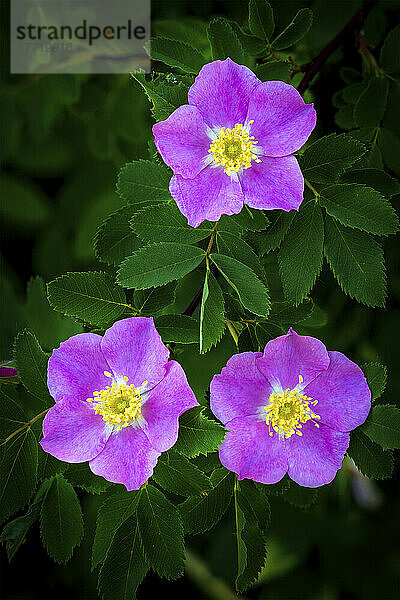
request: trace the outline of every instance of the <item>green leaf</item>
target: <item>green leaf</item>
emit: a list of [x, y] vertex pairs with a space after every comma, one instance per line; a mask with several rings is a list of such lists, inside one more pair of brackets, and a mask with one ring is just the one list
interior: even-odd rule
[[354, 117], [356, 122], [359, 127], [375, 126], [379, 124], [383, 117], [386, 107], [389, 85], [388, 80], [383, 78], [373, 78], [370, 81], [366, 89], [361, 95], [355, 105], [354, 110]]
[[26, 428], [15, 436], [4, 445], [0, 446], [0, 524], [27, 503], [35, 490], [37, 477], [38, 452], [36, 439], [30, 428]]
[[82, 325], [74, 320], [58, 313], [51, 308], [47, 298], [46, 287], [42, 277], [35, 277], [30, 279], [27, 285], [27, 300], [25, 306], [25, 311], [29, 324], [29, 328], [37, 337], [40, 345], [46, 350], [50, 350], [58, 346], [64, 340], [83, 331]]
[[400, 193], [400, 183], [395, 179], [385, 172], [381, 170], [370, 168], [366, 168], [362, 169], [355, 169], [342, 174], [341, 179], [344, 183], [355, 183], [362, 184], [375, 189], [381, 193], [384, 196], [389, 198], [394, 195]]
[[[235, 509], [236, 533], [238, 552], [238, 566], [237, 575], [235, 583], [238, 592], [244, 591], [256, 581], [265, 563], [266, 555], [266, 541], [264, 537], [263, 532], [269, 522], [270, 512], [268, 500], [260, 495], [257, 489], [248, 482], [235, 483]], [[260, 516], [266, 518], [266, 522], [260, 522]]]
[[365, 154], [366, 148], [362, 143], [353, 137], [347, 134], [331, 134], [321, 138], [309, 146], [299, 160], [304, 177], [308, 180], [318, 183], [326, 183], [335, 182], [341, 173]]
[[150, 48], [150, 55], [152, 60], [160, 61], [167, 65], [178, 68], [186, 72], [197, 74], [206, 62], [201, 53], [193, 47], [186, 43], [161, 37], [151, 38], [149, 46]]
[[383, 479], [391, 477], [393, 469], [393, 458], [392, 453], [388, 450], [384, 450], [377, 444], [368, 438], [359, 428], [351, 432], [350, 441], [348, 452], [349, 456], [351, 457], [362, 474], [369, 478], [376, 479]]
[[256, 66], [255, 71], [256, 76], [263, 82], [268, 81], [275, 81], [279, 80], [288, 83], [290, 82], [290, 63], [283, 61], [274, 61], [264, 63]]
[[187, 220], [175, 204], [165, 204], [167, 205], [150, 206], [136, 213], [131, 220], [131, 225], [136, 234], [145, 242], [177, 242], [187, 244], [195, 243], [211, 235], [212, 231], [212, 226], [203, 224], [196, 228], [192, 228], [187, 224]]
[[210, 21], [207, 32], [211, 47], [213, 60], [224, 60], [229, 57], [230, 59], [239, 64], [243, 64], [245, 59], [244, 56], [244, 49], [238, 37], [228, 21], [221, 18], [215, 18]]
[[339, 184], [331, 186], [322, 190], [319, 200], [320, 204], [325, 207], [327, 213], [342, 223], [342, 225], [363, 230], [376, 235], [386, 235], [395, 234], [398, 230], [399, 225], [398, 218], [393, 208], [387, 200], [378, 192], [372, 188], [362, 185], [354, 183], [355, 184]]
[[385, 274], [382, 249], [372, 237], [365, 233], [354, 229], [345, 228], [336, 221], [328, 217], [325, 224], [325, 255], [330, 266], [343, 291], [360, 302], [370, 306], [383, 306], [385, 301], [386, 289]]
[[268, 42], [274, 32], [275, 26], [273, 11], [268, 1], [266, 0], [250, 0], [249, 5], [249, 26], [250, 30], [255, 36]]
[[213, 346], [217, 344], [221, 339], [226, 325], [224, 316], [225, 310], [224, 300], [221, 288], [211, 271], [207, 269], [204, 282], [200, 312], [200, 330], [199, 334], [200, 348], [200, 353], [205, 353]]
[[323, 218], [321, 209], [313, 199], [302, 203], [299, 212], [294, 218], [279, 252], [278, 258], [280, 271], [284, 292], [287, 299], [295, 304], [299, 304], [312, 288], [321, 269], [323, 258], [323, 243], [324, 233]]
[[262, 57], [265, 53], [265, 42], [253, 35], [251, 35], [244, 31], [240, 25], [236, 21], [228, 20], [230, 25], [236, 34], [240, 41], [246, 54], [250, 55], [252, 57]]
[[391, 30], [385, 39], [381, 50], [380, 63], [381, 68], [386, 72], [392, 74], [400, 74], [400, 55], [399, 51], [400, 43], [400, 25], [399, 25], [392, 30]]
[[6, 524], [0, 536], [0, 542], [6, 542], [6, 547], [8, 559], [10, 562], [16, 553], [25, 540], [29, 529], [39, 518], [41, 505], [41, 504], [49, 486], [49, 482], [45, 481], [40, 487], [28, 511], [25, 515], [21, 516]]
[[224, 439], [226, 431], [222, 425], [202, 414], [204, 407], [196, 406], [179, 417], [179, 432], [178, 439], [173, 449], [188, 457], [194, 457], [200, 454], [207, 454], [214, 451], [220, 446]]
[[220, 468], [213, 472], [210, 479], [213, 487], [210, 491], [199, 497], [190, 497], [178, 506], [182, 519], [185, 532], [193, 534], [203, 533], [214, 527], [221, 518], [227, 509], [230, 503], [233, 491], [234, 474], [224, 468]]
[[178, 510], [161, 492], [149, 483], [144, 487], [141, 497], [137, 514], [145, 552], [153, 569], [162, 577], [170, 579], [176, 578], [183, 574], [185, 557], [184, 548], [183, 527]]
[[261, 531], [265, 532], [269, 527], [271, 519], [271, 508], [268, 498], [264, 493], [263, 495], [251, 480], [243, 480], [237, 483], [237, 498], [238, 504], [245, 516], [247, 521], [255, 524]]
[[271, 216], [271, 225], [265, 232], [253, 234], [251, 237], [251, 242], [256, 248], [260, 256], [279, 248], [297, 212], [293, 210], [288, 212], [280, 210], [278, 211], [272, 211]]
[[101, 272], [73, 272], [62, 276], [48, 283], [48, 298], [51, 306], [56, 310], [66, 315], [78, 318], [100, 327], [113, 322], [122, 315], [127, 306], [125, 292], [113, 282], [112, 278], [108, 274]]
[[261, 316], [266, 316], [270, 308], [270, 302], [268, 290], [252, 270], [246, 265], [230, 257], [218, 254], [211, 254], [210, 258], [215, 265], [235, 291], [244, 307], [255, 314]]
[[130, 491], [113, 488], [105, 494], [105, 498], [98, 511], [96, 529], [92, 551], [92, 569], [95, 569], [99, 563], [103, 562], [116, 533], [123, 523], [129, 519], [136, 511], [138, 506], [142, 490], [136, 490]]
[[346, 103], [355, 104], [358, 100], [361, 94], [366, 90], [367, 86], [365, 83], [353, 83], [342, 90], [342, 98]]
[[41, 348], [35, 336], [30, 332], [25, 330], [16, 337], [14, 344], [14, 358], [19, 377], [25, 387], [31, 394], [40, 399], [43, 409], [48, 408], [53, 402], [48, 390], [47, 383], [47, 370], [48, 356]]
[[165, 120], [180, 106], [187, 103], [188, 86], [171, 74], [155, 74], [153, 78], [146, 79], [145, 73], [132, 73], [133, 79], [137, 81], [143, 88], [147, 97], [152, 104], [151, 111], [154, 118], [158, 121]]
[[268, 319], [269, 322], [278, 324], [285, 328], [303, 321], [309, 317], [313, 312], [314, 306], [313, 301], [307, 300], [296, 306], [294, 306], [290, 303], [286, 301], [282, 302], [276, 302], [272, 303], [271, 310]]
[[307, 8], [303, 8], [298, 11], [292, 21], [272, 43], [272, 48], [275, 50], [283, 50], [299, 42], [308, 32], [311, 26], [313, 18], [313, 14], [311, 10]]
[[380, 445], [384, 450], [400, 448], [400, 411], [397, 407], [389, 405], [377, 405], [372, 408], [365, 423], [362, 425], [361, 430], [374, 442]]
[[199, 495], [212, 487], [209, 478], [185, 457], [181, 454], [172, 450], [161, 455], [155, 468], [152, 476], [155, 482], [164, 489], [168, 491], [185, 497]]
[[7, 437], [15, 431], [25, 425], [28, 419], [23, 409], [18, 402], [18, 397], [15, 388], [4, 384], [0, 384], [1, 397], [0, 406], [0, 444], [2, 444]]
[[135, 290], [134, 295], [134, 304], [141, 314], [153, 316], [174, 302], [175, 298], [175, 294], [176, 282], [174, 281], [162, 286], [145, 290]]
[[84, 531], [82, 513], [80, 503], [72, 486], [64, 479], [62, 475], [56, 475], [52, 480], [46, 496], [42, 504], [40, 520], [41, 524], [41, 535], [42, 541], [49, 555], [56, 561], [60, 563], [66, 563], [72, 555], [74, 548], [79, 545], [82, 539]]
[[118, 276], [118, 283], [124, 287], [129, 288], [143, 289], [160, 286], [174, 280], [179, 279], [193, 270], [201, 263], [205, 256], [205, 251], [198, 247], [176, 243], [163, 242], [149, 245], [137, 251], [131, 256], [126, 259], [121, 265]]
[[265, 276], [258, 257], [249, 245], [240, 237], [234, 234], [226, 232], [221, 232], [217, 234], [216, 241], [219, 253], [229, 256], [246, 265], [262, 280]]
[[158, 163], [145, 160], [138, 160], [127, 164], [120, 170], [117, 185], [117, 191], [122, 198], [131, 204], [138, 204], [146, 202], [159, 203], [168, 202], [172, 199], [169, 190], [169, 183], [171, 176], [171, 171]]
[[342, 106], [337, 112], [335, 116], [335, 123], [342, 129], [349, 130], [357, 126], [354, 120], [354, 109], [352, 104], [347, 104], [349, 105]]
[[291, 481], [289, 489], [285, 492], [283, 496], [284, 500], [290, 504], [299, 508], [306, 509], [316, 503], [318, 498], [318, 490], [301, 486], [292, 481]]
[[94, 241], [94, 250], [97, 258], [102, 261], [110, 265], [119, 265], [123, 259], [131, 254], [140, 247], [142, 243], [133, 232], [130, 226], [129, 221], [132, 215], [132, 207], [128, 206], [120, 209], [108, 217], [98, 229]]
[[139, 586], [148, 572], [150, 565], [144, 553], [143, 546], [139, 524], [136, 515], [132, 515], [129, 519], [120, 526], [113, 539], [105, 560], [101, 568], [99, 575], [99, 588], [101, 592], [103, 600], [132, 600], [136, 599], [136, 593]]
[[89, 467], [87, 463], [74, 463], [69, 465], [68, 471], [63, 476], [75, 487], [80, 487], [90, 493], [100, 494], [108, 488], [111, 484], [111, 483], [100, 476], [94, 474]]
[[266, 495], [281, 496], [286, 493], [289, 488], [292, 482], [286, 474], [280, 481], [275, 484], [265, 484], [257, 483], [255, 484], [257, 488], [262, 495]]
[[376, 363], [370, 363], [363, 364], [362, 368], [372, 395], [372, 401], [376, 400], [382, 395], [384, 391], [386, 386], [387, 376], [387, 370], [386, 366]]
[[49, 479], [55, 475], [63, 473], [68, 469], [69, 465], [67, 462], [61, 461], [56, 458], [43, 450], [39, 444], [38, 449], [38, 474], [37, 472], [38, 481], [45, 479]]
[[382, 128], [379, 133], [378, 142], [379, 148], [382, 154], [383, 159], [385, 163], [396, 175], [400, 177], [400, 142], [399, 138], [386, 128]]
[[[234, 221], [242, 230], [259, 231], [264, 230], [269, 226], [269, 221], [263, 211], [249, 208], [246, 204], [240, 213], [228, 216], [230, 222]], [[235, 231], [224, 228], [220, 221], [219, 226], [219, 231], [227, 231], [230, 233], [236, 233]]]
[[184, 315], [178, 315], [172, 314], [170, 315], [161, 315], [155, 319], [155, 325], [164, 343], [174, 343], [191, 344], [199, 342], [199, 324], [197, 320], [191, 317]]
[[351, 67], [346, 67], [346, 66], [340, 68], [339, 74], [344, 83], [349, 84], [355, 83], [360, 81], [361, 76], [359, 71]]

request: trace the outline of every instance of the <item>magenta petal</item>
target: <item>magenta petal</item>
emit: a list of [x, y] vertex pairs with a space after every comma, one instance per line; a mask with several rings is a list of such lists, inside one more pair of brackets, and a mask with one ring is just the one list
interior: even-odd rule
[[101, 351], [101, 336], [89, 333], [83, 333], [74, 336], [61, 343], [59, 348], [54, 350], [48, 364], [48, 385], [50, 393], [57, 402], [64, 399], [73, 399], [77, 401], [83, 401], [93, 396], [93, 392], [105, 388], [111, 381], [103, 374], [110, 369]]
[[198, 404], [193, 392], [189, 386], [186, 376], [181, 366], [175, 361], [170, 361], [167, 366], [165, 378], [154, 388], [149, 393], [149, 395], [142, 407], [142, 414], [145, 424], [143, 428], [152, 446], [161, 452], [166, 451], [174, 445], [178, 436], [178, 418], [182, 413]]
[[211, 127], [222, 127], [233, 128], [236, 123], [245, 124], [246, 117], [250, 98], [254, 90], [260, 82], [251, 70], [244, 66], [237, 64], [229, 58], [223, 61], [218, 60], [208, 64], [203, 67], [189, 91], [188, 96], [189, 104], [198, 107], [206, 123]]
[[256, 359], [263, 354], [259, 352], [245, 352], [231, 357], [220, 374], [215, 375], [210, 385], [210, 408], [217, 418], [224, 424], [238, 417], [242, 417], [259, 414], [259, 408], [266, 405], [272, 390], [271, 386], [256, 366]]
[[110, 435], [111, 429], [100, 416], [95, 414], [92, 406], [88, 403], [64, 400], [56, 403], [48, 412], [43, 423], [43, 437], [40, 443], [44, 451], [49, 453], [61, 460], [73, 463], [91, 460], [102, 451]]
[[251, 134], [258, 143], [263, 155], [274, 157], [281, 157], [291, 154], [301, 148], [310, 135], [316, 124], [316, 112], [312, 104], [306, 104], [297, 90], [292, 86], [279, 81], [271, 81], [260, 84], [255, 90], [250, 100], [247, 116], [247, 122], [253, 120], [251, 127]]
[[211, 140], [207, 134], [207, 127], [200, 113], [196, 107], [187, 105], [183, 105], [176, 110], [164, 121], [156, 123], [153, 127], [153, 133], [155, 137], [155, 143], [165, 163], [173, 169], [174, 173], [179, 174], [186, 178], [192, 178], [196, 176], [205, 165], [204, 160], [209, 157], [208, 151], [210, 147]]
[[294, 156], [286, 156], [280, 158], [260, 157], [261, 162], [257, 163], [253, 161], [251, 167], [243, 171], [239, 177], [241, 183], [244, 196], [244, 202], [251, 207], [258, 209], [263, 209], [267, 210], [280, 209], [287, 211], [294, 209], [297, 211], [303, 199], [304, 181], [298, 162]]
[[129, 378], [128, 384], [139, 387], [144, 381], [148, 381], [148, 388], [156, 384], [164, 377], [166, 364], [169, 356], [169, 351], [163, 343], [156, 329], [152, 318], [135, 317], [118, 321], [106, 331], [101, 343], [101, 349], [104, 356], [117, 378], [121, 378], [125, 376]]
[[341, 466], [344, 456], [349, 444], [349, 434], [335, 431], [329, 427], [322, 424], [318, 428], [309, 420], [302, 428], [302, 436], [292, 435], [286, 442], [287, 452], [289, 465], [288, 474], [290, 478], [300, 485], [307, 487], [316, 487], [330, 483], [334, 478]]
[[209, 166], [204, 169], [193, 179], [185, 179], [179, 175], [173, 176], [170, 182], [170, 191], [180, 210], [188, 218], [189, 226], [198, 227], [204, 220], [217, 221], [224, 214], [230, 215], [239, 213], [243, 207], [243, 193], [239, 181], [235, 181], [223, 171], [222, 167]]
[[141, 429], [136, 427], [127, 427], [111, 435], [103, 451], [88, 464], [92, 472], [103, 477], [107, 480], [116, 483], [121, 483], [125, 485], [128, 490], [139, 489], [147, 480], [152, 474], [160, 453], [154, 449]]
[[302, 376], [303, 380], [302, 389], [306, 386], [322, 372], [328, 368], [330, 361], [329, 355], [323, 343], [319, 340], [315, 338], [307, 336], [300, 336], [291, 328], [287, 335], [281, 336], [267, 343], [265, 348], [263, 357], [256, 359], [257, 366], [263, 374], [273, 386], [277, 387], [281, 386], [283, 390], [288, 388], [293, 389], [299, 384], [299, 376]]
[[265, 421], [258, 420], [253, 416], [234, 419], [226, 425], [228, 432], [223, 443], [220, 447], [219, 452], [221, 463], [228, 469], [237, 473], [239, 479], [247, 478], [265, 484], [273, 484], [279, 481], [285, 474], [288, 468], [284, 442], [280, 441], [277, 435], [270, 436]]
[[319, 402], [313, 410], [321, 417], [321, 422], [339, 431], [348, 432], [362, 424], [366, 419], [371, 407], [371, 393], [362, 370], [354, 363], [341, 353], [329, 351], [330, 366], [308, 385], [304, 392], [308, 396]]

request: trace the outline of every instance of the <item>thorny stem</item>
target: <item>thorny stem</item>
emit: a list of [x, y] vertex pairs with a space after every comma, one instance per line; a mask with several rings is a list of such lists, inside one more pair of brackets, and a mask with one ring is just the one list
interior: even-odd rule
[[[320, 70], [328, 58], [336, 49], [340, 47], [349, 33], [355, 29], [360, 30], [369, 11], [376, 2], [376, 0], [364, 0], [361, 7], [343, 28], [308, 65], [304, 65], [305, 74], [297, 89], [302, 95], [310, 84], [313, 78]], [[183, 314], [191, 317], [201, 300], [202, 294], [202, 289], [200, 289], [192, 300]], [[212, 236], [216, 237], [214, 230]], [[276, 58], [271, 52], [271, 57]], [[217, 270], [213, 266], [212, 270]]]
[[306, 67], [306, 72], [297, 89], [302, 95], [307, 88], [316, 74], [322, 67], [331, 54], [343, 43], [347, 35], [355, 29], [360, 30], [369, 11], [377, 0], [364, 0], [364, 1], [361, 7], [344, 27]]
[[29, 421], [26, 423], [21, 427], [8, 436], [1, 445], [4, 445], [14, 437], [20, 432], [27, 428], [29, 428], [38, 420], [42, 417], [49, 411], [51, 407], [49, 407], [34, 417]]

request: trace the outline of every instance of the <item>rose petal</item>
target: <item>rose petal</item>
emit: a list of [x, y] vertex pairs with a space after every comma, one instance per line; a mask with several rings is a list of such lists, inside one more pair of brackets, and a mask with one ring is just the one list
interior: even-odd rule
[[319, 402], [314, 408], [314, 412], [321, 416], [321, 422], [338, 431], [348, 432], [362, 424], [366, 419], [371, 407], [371, 393], [362, 370], [354, 363], [341, 353], [329, 351], [330, 361], [329, 367], [308, 385], [304, 392], [308, 396]]
[[117, 378], [128, 377], [130, 385], [140, 386], [144, 381], [148, 381], [148, 387], [155, 385], [164, 377], [166, 364], [169, 356], [169, 351], [163, 343], [156, 329], [152, 318], [135, 317], [118, 321], [106, 331], [101, 343], [101, 349], [104, 356]]
[[83, 333], [74, 336], [61, 343], [59, 348], [54, 350], [48, 364], [48, 385], [50, 393], [57, 402], [64, 399], [83, 401], [93, 396], [93, 392], [104, 388], [110, 384], [110, 380], [104, 375], [104, 371], [109, 371], [110, 368], [101, 351], [101, 336], [89, 333]]
[[235, 63], [228, 57], [225, 61], [218, 60], [208, 64], [203, 67], [189, 91], [188, 96], [189, 104], [197, 107], [201, 113], [205, 121], [211, 128], [218, 127], [233, 128], [236, 123], [245, 123], [250, 98], [255, 88], [261, 83], [251, 70], [244, 66]]
[[312, 104], [306, 104], [297, 90], [292, 86], [280, 81], [268, 81], [257, 86], [251, 96], [247, 116], [247, 122], [253, 120], [250, 132], [258, 143], [263, 155], [274, 157], [280, 157], [289, 155], [301, 148], [310, 135], [316, 124], [316, 112]]
[[221, 166], [209, 166], [204, 169], [193, 179], [185, 179], [178, 175], [172, 177], [169, 189], [180, 210], [187, 218], [190, 226], [197, 227], [205, 220], [216, 221], [224, 214], [230, 215], [239, 213], [243, 207], [243, 193], [239, 181], [234, 180], [224, 172]]
[[304, 183], [304, 179], [297, 161], [294, 156], [287, 156], [279, 158], [260, 157], [261, 162], [257, 163], [253, 160], [250, 168], [244, 170], [239, 176], [244, 196], [244, 202], [251, 207], [258, 209], [272, 210], [277, 209], [288, 211], [295, 209], [297, 211], [303, 199]]
[[164, 452], [174, 445], [178, 436], [178, 422], [179, 416], [187, 410], [198, 405], [198, 403], [193, 392], [189, 386], [185, 373], [179, 363], [175, 361], [170, 361], [167, 366], [165, 378], [154, 388], [149, 393], [149, 395], [142, 407], [142, 416], [144, 420], [143, 429], [147, 436], [152, 446], [160, 452]]
[[210, 407], [215, 416], [224, 424], [238, 417], [243, 417], [258, 414], [260, 409], [268, 403], [268, 399], [272, 391], [271, 386], [256, 366], [256, 359], [263, 354], [259, 352], [245, 352], [231, 357], [220, 374], [215, 375], [210, 385]]
[[295, 434], [286, 440], [286, 445], [289, 465], [288, 474], [290, 478], [300, 485], [307, 487], [316, 487], [330, 483], [334, 478], [343, 461], [344, 456], [349, 444], [349, 434], [336, 431], [322, 424], [317, 428], [313, 422], [309, 421], [302, 426], [302, 437]]
[[265, 484], [273, 484], [279, 481], [285, 474], [288, 468], [284, 442], [280, 441], [277, 435], [270, 436], [265, 422], [258, 420], [253, 416], [234, 419], [227, 424], [228, 432], [219, 450], [220, 462], [228, 469], [237, 473], [239, 479], [247, 478]]
[[276, 389], [294, 389], [299, 383], [299, 376], [303, 377], [303, 384], [300, 385], [300, 390], [304, 388], [323, 371], [327, 369], [330, 361], [328, 353], [323, 343], [316, 338], [298, 335], [291, 327], [288, 333], [268, 342], [265, 348], [263, 357], [257, 359], [256, 363], [261, 372]]
[[161, 455], [151, 445], [143, 431], [137, 427], [126, 427], [111, 435], [104, 449], [99, 455], [89, 462], [89, 466], [94, 474], [102, 476], [107, 480], [116, 483], [121, 483], [125, 485], [128, 490], [139, 489], [147, 480], [152, 474], [158, 458]]
[[165, 163], [173, 169], [174, 173], [179, 174], [186, 178], [193, 178], [206, 166], [205, 159], [209, 157], [208, 149], [209, 151], [211, 141], [207, 133], [207, 127], [199, 111], [195, 106], [183, 105], [176, 110], [164, 121], [156, 123], [153, 127], [153, 133], [155, 137], [155, 143]]
[[56, 403], [48, 412], [43, 423], [43, 437], [40, 443], [44, 451], [49, 453], [61, 460], [73, 463], [91, 460], [103, 450], [112, 430], [103, 420], [100, 415], [95, 414], [92, 406], [88, 403], [64, 400]]

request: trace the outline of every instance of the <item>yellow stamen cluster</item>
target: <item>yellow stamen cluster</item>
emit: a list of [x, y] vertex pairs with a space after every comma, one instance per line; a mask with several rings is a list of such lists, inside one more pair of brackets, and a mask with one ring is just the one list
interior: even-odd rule
[[[232, 171], [238, 172], [242, 169], [248, 169], [251, 165], [251, 161], [261, 162], [256, 153], [254, 153], [254, 147], [258, 142], [254, 140], [254, 136], [250, 136], [246, 128], [241, 124], [236, 124], [233, 129], [222, 127], [216, 139], [210, 145], [209, 153], [212, 154], [214, 162], [220, 164], [224, 167], [224, 172], [230, 175]], [[248, 125], [254, 122], [251, 120]]]
[[[269, 435], [273, 437], [273, 431], [277, 432], [280, 437], [289, 438], [294, 434], [302, 436], [301, 428], [307, 421], [312, 420], [317, 429], [320, 425], [313, 420], [320, 420], [320, 416], [313, 412], [310, 405], [314, 406], [319, 402], [304, 395], [296, 388], [290, 390], [289, 388], [282, 392], [275, 392], [270, 395], [268, 404], [264, 408], [266, 415], [266, 422], [269, 427]], [[299, 383], [302, 383], [303, 378], [299, 375]]]
[[[88, 402], [94, 403], [94, 409], [96, 414], [100, 414], [105, 422], [112, 426], [115, 426], [117, 431], [132, 424], [135, 421], [141, 418], [141, 408], [143, 401], [138, 388], [133, 385], [127, 385], [128, 377], [123, 377], [123, 383], [117, 383], [113, 378], [112, 374], [105, 371], [104, 374], [113, 380], [111, 385], [102, 390], [93, 392], [93, 398], [87, 398]], [[141, 387], [145, 386], [149, 382], [145, 381]]]

